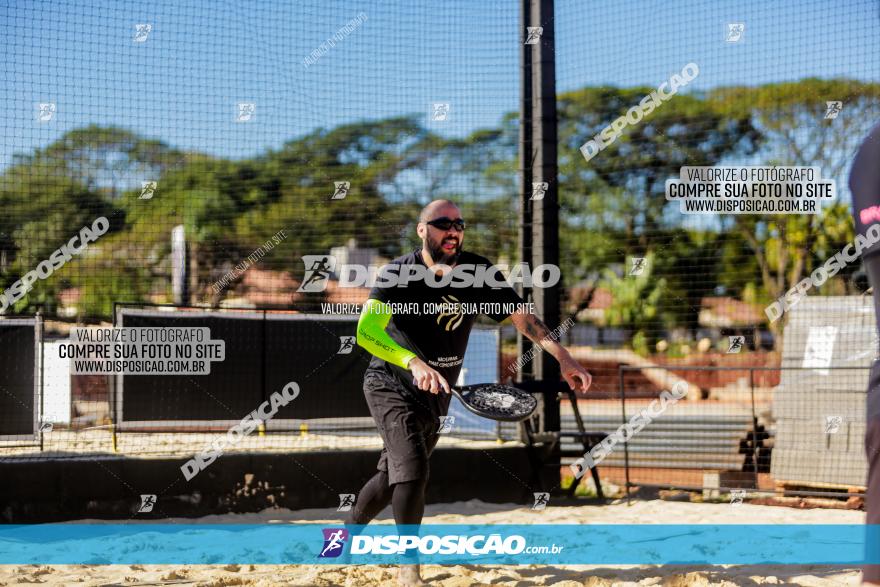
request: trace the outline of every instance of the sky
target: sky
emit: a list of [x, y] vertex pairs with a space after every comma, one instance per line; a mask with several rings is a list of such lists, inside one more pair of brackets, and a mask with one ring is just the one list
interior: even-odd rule
[[[52, 142], [69, 130], [90, 125], [117, 125], [177, 147], [235, 159], [256, 156], [317, 128], [407, 114], [423, 115], [426, 126], [442, 134], [456, 136], [496, 125], [504, 114], [517, 109], [520, 35], [518, 2], [507, 0], [397, 0], [366, 2], [328, 0], [247, 2], [182, 0], [94, 2], [0, 0], [0, 33], [5, 51], [0, 98], [6, 107], [0, 150], [0, 170], [9, 164], [13, 153], [29, 153]], [[588, 85], [657, 85], [691, 61], [701, 70], [687, 91], [737, 84], [752, 85], [811, 77], [845, 77], [871, 81], [880, 80], [880, 10], [875, 0], [732, 1], [728, 0], [557, 0], [555, 11], [558, 93]], [[725, 42], [728, 22], [746, 25], [738, 43]], [[446, 121], [432, 121], [430, 115], [434, 103], [450, 104]], [[54, 103], [56, 110], [49, 121], [37, 119], [40, 103]], [[251, 120], [237, 121], [239, 103], [255, 104]], [[143, 43], [134, 41], [138, 23], [152, 26]], [[322, 53], [314, 63], [303, 61], [316, 49]], [[337, 33], [336, 41], [324, 51], [319, 47]]]

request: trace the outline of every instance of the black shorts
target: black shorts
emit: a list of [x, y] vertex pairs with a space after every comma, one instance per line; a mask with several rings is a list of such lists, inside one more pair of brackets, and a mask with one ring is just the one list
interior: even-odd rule
[[429, 458], [437, 443], [440, 424], [439, 415], [445, 415], [448, 408], [448, 400], [437, 403], [436, 398], [415, 396], [407, 390], [392, 376], [368, 370], [364, 379], [364, 394], [369, 408], [384, 444], [376, 469], [387, 472], [391, 484], [428, 478], [429, 470]]

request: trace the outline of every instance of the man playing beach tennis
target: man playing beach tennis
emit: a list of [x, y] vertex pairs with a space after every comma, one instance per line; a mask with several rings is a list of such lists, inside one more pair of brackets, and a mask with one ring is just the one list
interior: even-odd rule
[[[462, 250], [465, 225], [458, 208], [450, 200], [435, 200], [422, 209], [417, 229], [423, 248], [391, 261], [399, 276], [424, 276], [420, 279], [378, 285], [371, 292], [358, 323], [357, 342], [374, 356], [364, 378], [365, 397], [384, 444], [376, 473], [362, 489], [346, 523], [357, 525], [367, 524], [390, 503], [397, 525], [419, 525], [423, 517], [429, 458], [437, 442], [441, 420], [447, 413], [451, 397], [449, 386], [457, 381], [471, 329], [478, 313], [455, 310], [463, 307], [518, 308], [513, 312], [482, 312], [499, 323], [509, 316], [516, 328], [559, 361], [562, 375], [572, 389], [587, 391], [592, 377], [562, 346], [555, 342], [546, 326], [521, 306], [522, 300], [488, 259]], [[473, 273], [485, 275], [485, 285], [476, 280], [469, 286], [454, 282], [438, 287], [439, 277], [456, 268], [477, 268]], [[422, 585], [418, 565], [401, 567], [399, 578], [402, 585]], [[436, 312], [422, 312], [426, 308], [439, 308]]]

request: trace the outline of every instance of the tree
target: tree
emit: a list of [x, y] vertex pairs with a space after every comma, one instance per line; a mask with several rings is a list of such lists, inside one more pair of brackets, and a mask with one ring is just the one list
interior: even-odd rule
[[[823, 178], [833, 178], [837, 181], [838, 202], [824, 207], [819, 215], [739, 215], [734, 216], [734, 226], [748, 244], [758, 264], [767, 302], [779, 298], [820, 264], [854, 238], [853, 223], [843, 199], [847, 191], [846, 172], [855, 150], [877, 116], [877, 100], [880, 96], [880, 85], [848, 80], [822, 80], [811, 78], [796, 82], [774, 83], [752, 88], [745, 87], [721, 88], [710, 93], [709, 99], [719, 111], [738, 116], [749, 116], [760, 133], [757, 161], [766, 165], [819, 167]], [[843, 111], [834, 119], [825, 119], [826, 101], [837, 100], [844, 102]], [[783, 320], [769, 323], [775, 337], [777, 348], [781, 348]], [[841, 273], [844, 277], [852, 275], [856, 267], [848, 267]]]
[[626, 269], [621, 276], [611, 268], [605, 268], [600, 285], [611, 291], [612, 305], [606, 311], [606, 321], [608, 325], [626, 328], [633, 333], [632, 342], [634, 350], [644, 354], [649, 353], [662, 326], [662, 302], [666, 293], [667, 279], [657, 277], [654, 267], [655, 255], [650, 252], [645, 258], [644, 267], [639, 274], [631, 275]]

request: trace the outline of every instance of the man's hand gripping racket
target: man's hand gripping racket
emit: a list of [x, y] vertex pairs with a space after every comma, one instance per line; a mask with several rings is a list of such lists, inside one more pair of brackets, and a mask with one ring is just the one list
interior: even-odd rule
[[520, 421], [529, 417], [537, 407], [537, 400], [530, 394], [514, 387], [497, 384], [481, 384], [458, 387], [451, 387], [445, 378], [419, 358], [413, 358], [408, 367], [413, 375], [413, 382], [421, 390], [436, 394], [442, 392], [454, 394], [468, 410], [482, 417], [500, 421]]

